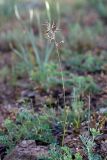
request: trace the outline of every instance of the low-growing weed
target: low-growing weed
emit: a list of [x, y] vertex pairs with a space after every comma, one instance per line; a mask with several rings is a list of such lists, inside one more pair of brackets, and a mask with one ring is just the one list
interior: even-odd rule
[[92, 135], [93, 140], [94, 142], [95, 137], [99, 135], [101, 135], [100, 131], [94, 128], [90, 128], [90, 131]]
[[74, 56], [69, 60], [68, 60], [66, 64], [71, 70], [76, 71], [80, 73], [90, 72], [91, 73], [95, 73], [100, 72], [102, 71], [102, 67], [105, 62], [100, 57], [93, 55], [90, 53], [88, 54], [84, 54], [86, 55], [80, 54], [75, 54], [75, 56]]
[[52, 86], [60, 81], [61, 74], [58, 70], [58, 65], [52, 62], [47, 63], [49, 64], [44, 65], [44, 66], [43, 70], [39, 70], [37, 67], [35, 70], [31, 71], [31, 72], [30, 76], [33, 81], [35, 81], [42, 86], [47, 88], [48, 87]]
[[9, 151], [18, 143], [22, 140], [24, 139], [28, 139], [37, 140], [43, 142], [50, 143], [55, 142], [55, 140], [52, 134], [51, 127], [51, 126], [48, 121], [47, 116], [43, 115], [41, 115], [35, 114], [27, 110], [20, 111], [16, 118], [15, 122], [11, 120], [7, 119], [5, 120], [4, 125], [6, 131], [0, 135], [0, 143], [5, 144]]
[[[72, 50], [79, 51], [77, 52], [81, 53], [85, 50], [89, 50], [95, 48], [96, 44], [97, 40], [96, 42], [96, 37], [101, 34], [103, 33], [103, 25], [101, 24], [100, 23], [95, 26], [90, 28], [88, 27], [84, 27], [77, 23], [75, 24], [69, 25], [69, 31], [70, 33], [68, 37], [67, 36], [68, 42], [68, 44]], [[96, 29], [97, 27], [97, 31]]]
[[71, 82], [69, 83], [73, 84], [74, 88], [75, 86], [76, 91], [76, 95], [81, 95], [90, 94], [88, 93], [93, 94], [94, 94], [98, 93], [101, 89], [99, 87], [94, 81], [92, 77], [88, 76], [81, 76], [71, 75]]
[[[70, 148], [66, 146], [61, 147], [57, 146], [55, 146], [51, 148], [50, 153], [49, 151], [50, 156], [49, 160], [73, 160], [73, 154]], [[82, 160], [82, 155], [81, 157], [80, 153], [77, 153], [74, 155], [75, 159], [76, 160]]]
[[94, 154], [93, 152], [93, 148], [95, 144], [93, 139], [90, 138], [86, 136], [80, 136], [80, 138], [85, 147], [86, 152], [89, 160], [96, 160], [94, 159], [98, 160], [102, 160], [101, 156], [97, 154]]

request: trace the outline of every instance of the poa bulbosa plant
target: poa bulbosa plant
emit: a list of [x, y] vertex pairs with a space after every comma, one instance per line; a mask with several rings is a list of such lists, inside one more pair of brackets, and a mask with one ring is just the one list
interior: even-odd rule
[[[62, 85], [64, 97], [64, 115], [63, 130], [62, 143], [62, 147], [64, 144], [64, 140], [66, 132], [66, 124], [68, 113], [68, 108], [65, 103], [65, 89], [64, 78], [63, 69], [61, 61], [60, 53], [59, 50], [62, 45], [64, 42], [64, 40], [62, 40], [58, 42], [57, 39], [57, 33], [60, 32], [59, 26], [58, 28], [57, 25], [54, 21], [52, 22], [48, 22], [45, 24], [44, 24], [46, 27], [45, 35], [47, 39], [48, 39], [50, 43], [54, 43], [55, 49], [56, 47], [57, 55], [58, 59], [60, 68], [61, 75]], [[47, 14], [50, 15], [49, 12], [50, 10], [49, 3], [46, 1]], [[59, 12], [59, 7], [58, 9], [58, 14]]]
[[64, 77], [62, 67], [61, 60], [60, 56], [59, 49], [62, 43], [63, 45], [64, 41], [57, 42], [56, 38], [56, 34], [59, 30], [60, 31], [57, 27], [54, 21], [52, 24], [48, 23], [46, 25], [47, 30], [46, 31], [46, 35], [50, 42], [52, 43], [53, 42], [56, 48], [57, 52], [57, 54], [59, 62], [61, 74], [62, 84], [64, 96], [64, 106], [65, 110], [64, 111], [65, 117], [64, 124], [63, 133], [62, 144], [63, 147], [64, 143], [64, 139], [66, 132], [66, 123], [68, 110], [67, 112], [67, 106], [65, 104], [65, 90]]

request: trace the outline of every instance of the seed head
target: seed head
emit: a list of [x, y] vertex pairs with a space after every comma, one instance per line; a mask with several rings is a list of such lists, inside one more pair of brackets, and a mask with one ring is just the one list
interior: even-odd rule
[[56, 37], [57, 32], [61, 31], [60, 30], [57, 26], [55, 22], [52, 23], [52, 24], [48, 22], [45, 24], [44, 24], [46, 27], [45, 35], [47, 39], [48, 39], [50, 43], [53, 42], [54, 42], [55, 46], [57, 49], [61, 47], [64, 42], [63, 40], [59, 42], [57, 42]]

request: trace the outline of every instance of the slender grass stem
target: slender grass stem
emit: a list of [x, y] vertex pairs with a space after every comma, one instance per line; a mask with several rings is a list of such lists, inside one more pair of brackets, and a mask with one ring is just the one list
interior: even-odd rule
[[66, 106], [65, 103], [65, 88], [64, 77], [62, 67], [61, 60], [58, 48], [57, 49], [57, 54], [59, 62], [61, 74], [62, 86], [64, 97], [64, 106]]
[[58, 48], [57, 49], [57, 54], [59, 62], [61, 74], [62, 86], [64, 97], [63, 95], [64, 99], [64, 117], [63, 130], [62, 142], [62, 146], [64, 146], [64, 141], [66, 133], [66, 126], [68, 114], [66, 105], [65, 100], [65, 88], [64, 77], [62, 67], [61, 60]]
[[88, 134], [90, 131], [90, 121], [91, 113], [90, 114], [91, 107], [91, 98], [89, 94], [88, 99], [88, 104], [89, 102], [88, 107]]
[[47, 31], [46, 29], [46, 31], [47, 35], [46, 33], [48, 40], [51, 42], [49, 43], [54, 42], [55, 47], [56, 47], [58, 59], [60, 68], [61, 75], [62, 85], [63, 92], [64, 102], [64, 119], [63, 130], [62, 145], [63, 147], [64, 143], [64, 140], [66, 132], [66, 123], [68, 114], [66, 105], [65, 100], [65, 82], [64, 84], [65, 80], [64, 82], [64, 76], [62, 66], [61, 59], [59, 51], [59, 48], [62, 43], [64, 43], [64, 41], [57, 42], [56, 39], [57, 39], [56, 36], [56, 32], [59, 32], [56, 30], [59, 30], [54, 22], [52, 24], [48, 23], [46, 26]]

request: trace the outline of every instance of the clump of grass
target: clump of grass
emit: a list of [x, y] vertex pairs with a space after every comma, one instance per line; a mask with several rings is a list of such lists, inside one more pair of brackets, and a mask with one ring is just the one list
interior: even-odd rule
[[[53, 48], [54, 44], [58, 49], [63, 42], [64, 41], [58, 42], [56, 42], [56, 32], [60, 30], [56, 28], [56, 24], [51, 22], [50, 7], [50, 6], [47, 0], [46, 2], [46, 6], [49, 23], [43, 24], [46, 26], [45, 35], [48, 38], [49, 42], [45, 41], [47, 40], [44, 40], [44, 34], [42, 33], [41, 20], [40, 14], [36, 12], [37, 22], [39, 34], [38, 38], [37, 36], [36, 38], [31, 27], [29, 28], [28, 23], [27, 25], [23, 23], [19, 12], [18, 11], [18, 7], [17, 10], [18, 20], [21, 22], [23, 27], [26, 28], [27, 32], [26, 36], [31, 46], [32, 50], [32, 52], [29, 48], [25, 43], [24, 45], [18, 41], [18, 49], [15, 49], [14, 51], [18, 56], [22, 62], [22, 63], [19, 63], [18, 68], [22, 68], [20, 66], [20, 64], [22, 64], [23, 68], [25, 68], [25, 72], [27, 72], [30, 79], [35, 80], [33, 81], [40, 82], [40, 83], [42, 86], [46, 86], [46, 84], [50, 84], [50, 82], [55, 83], [55, 82], [57, 78], [53, 78], [59, 74], [57, 73], [59, 72], [55, 71], [56, 67], [55, 64], [49, 63], [50, 57], [54, 51]], [[57, 5], [57, 12], [59, 12], [59, 8]], [[48, 43], [51, 42], [52, 41], [55, 43]], [[40, 44], [41, 43], [39, 46], [38, 42], [38, 40]], [[29, 12], [30, 14], [30, 11]]]
[[[37, 18], [38, 29], [39, 31], [39, 36], [37, 37], [35, 36], [31, 26], [29, 30], [29, 26], [25, 24], [21, 24], [26, 28], [27, 34], [26, 32], [26, 37], [28, 41], [29, 42], [31, 47], [29, 49], [29, 47], [26, 42], [23, 44], [18, 41], [17, 46], [18, 49], [14, 49], [14, 51], [21, 61], [22, 62], [18, 64], [19, 68], [21, 68], [20, 65], [21, 63], [24, 67], [25, 71], [28, 75], [30, 79], [36, 80], [38, 77], [39, 75], [39, 79], [41, 83], [44, 83], [44, 80], [46, 83], [47, 77], [47, 72], [48, 74], [47, 68], [49, 61], [51, 55], [53, 51], [53, 45], [50, 44], [43, 39], [43, 35], [41, 26], [40, 21], [40, 15], [38, 14], [36, 14]], [[23, 22], [21, 21], [23, 20], [19, 19], [21, 23]], [[52, 68], [52, 67], [53, 66], [49, 67]], [[44, 76], [42, 75], [43, 73], [44, 75]], [[40, 42], [40, 46], [39, 44]]]

